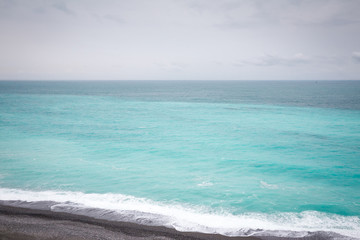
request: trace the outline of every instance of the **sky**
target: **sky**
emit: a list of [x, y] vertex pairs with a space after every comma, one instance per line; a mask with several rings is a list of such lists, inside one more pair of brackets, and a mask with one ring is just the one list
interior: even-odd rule
[[0, 0], [0, 80], [360, 80], [360, 0], [113, 0]]

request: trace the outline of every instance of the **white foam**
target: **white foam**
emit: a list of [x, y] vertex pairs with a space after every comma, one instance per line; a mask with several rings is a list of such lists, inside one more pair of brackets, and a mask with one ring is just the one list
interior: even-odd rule
[[270, 184], [264, 181], [260, 181], [260, 186], [263, 188], [272, 189], [276, 189], [280, 188], [278, 186], [274, 184]]
[[209, 181], [204, 181], [198, 184], [197, 185], [197, 186], [202, 187], [206, 187], [213, 186], [213, 183]]
[[236, 236], [253, 235], [258, 236], [270, 234], [276, 236], [300, 237], [307, 236], [309, 231], [330, 231], [354, 238], [360, 236], [360, 219], [356, 216], [342, 216], [334, 214], [329, 214], [313, 211], [307, 211], [299, 213], [280, 213], [276, 214], [254, 213], [247, 213], [236, 215], [225, 212], [214, 212], [204, 207], [196, 206], [185, 206], [178, 204], [166, 204], [152, 201], [147, 199], [119, 194], [88, 194], [77, 192], [44, 191], [38, 192], [4, 188], [0, 188], [0, 199], [6, 201], [17, 200], [30, 202], [45, 201], [49, 201], [58, 202], [50, 208], [54, 211], [66, 211], [79, 213], [81, 209], [91, 208], [104, 209], [103, 213], [108, 215], [109, 211], [120, 213], [131, 213], [134, 220], [141, 219], [141, 223], [158, 224], [174, 228], [180, 231], [193, 231], [209, 233], [217, 233], [230, 236]]

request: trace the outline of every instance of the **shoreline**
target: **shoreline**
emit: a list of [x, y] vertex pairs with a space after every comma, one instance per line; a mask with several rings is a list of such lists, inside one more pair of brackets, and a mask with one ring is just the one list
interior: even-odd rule
[[0, 240], [35, 240], [55, 239], [78, 240], [82, 239], [93, 240], [97, 239], [108, 240], [118, 239], [127, 240], [148, 240], [152, 239], [161, 240], [277, 240], [316, 240], [337, 239], [345, 240], [354, 238], [339, 235], [332, 232], [314, 232], [310, 235], [305, 237], [287, 237], [265, 236], [229, 236], [197, 232], [181, 232], [174, 229], [163, 226], [151, 226], [128, 222], [120, 221], [104, 220], [82, 215], [78, 215], [70, 213], [52, 211], [46, 208], [41, 209], [37, 208], [12, 206], [0, 201]]
[[205, 239], [214, 240], [257, 240], [265, 238], [253, 237], [230, 237], [217, 234], [210, 234], [195, 232], [181, 232], [170, 228], [159, 226], [152, 226], [140, 225], [135, 223], [103, 220], [85, 216], [59, 212], [53, 212], [48, 210], [44, 210], [16, 207], [0, 204], [0, 240], [8, 240], [12, 239], [16, 240], [35, 239], [41, 240], [46, 239], [68, 239], [72, 240], [85, 239], [113, 239], [136, 240], [146, 240], [150, 239], [167, 240], [173, 239], [180, 240], [201, 240]]

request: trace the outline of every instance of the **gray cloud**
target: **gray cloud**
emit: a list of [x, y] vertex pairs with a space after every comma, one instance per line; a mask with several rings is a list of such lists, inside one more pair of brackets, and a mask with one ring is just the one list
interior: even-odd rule
[[0, 8], [7, 8], [11, 7], [15, 5], [15, 2], [11, 0], [1, 0], [0, 3]]
[[94, 14], [91, 15], [99, 22], [103, 24], [108, 24], [106, 23], [112, 22], [118, 24], [122, 24], [126, 23], [125, 19], [116, 15], [107, 14], [103, 15], [99, 15], [94, 13]]
[[37, 14], [45, 14], [46, 12], [45, 8], [41, 7], [37, 7], [33, 9], [33, 12]]
[[239, 66], [250, 65], [262, 67], [267, 67], [280, 65], [283, 66], [295, 66], [301, 64], [307, 64], [311, 63], [311, 62], [310, 58], [306, 56], [301, 53], [297, 53], [292, 56], [288, 57], [273, 55], [266, 55], [262, 57], [257, 58], [253, 60], [244, 60], [238, 61], [234, 63], [235, 66]]
[[[356, 0], [181, 0], [105, 0], [101, 1], [91, 0], [34, 0], [30, 1], [16, 0], [0, 0], [0, 27], [1, 31], [0, 58], [0, 79], [172, 79], [341, 79], [356, 79], [360, 74], [358, 67], [359, 58], [354, 49], [358, 49], [360, 40], [360, 1]], [[351, 62], [348, 53], [353, 53]], [[112, 66], [121, 66], [121, 70], [117, 68]]]
[[125, 20], [120, 17], [113, 15], [108, 14], [102, 17], [107, 20], [114, 21], [114, 22], [122, 24], [126, 22]]
[[171, 71], [184, 71], [187, 66], [187, 64], [178, 62], [167, 62], [163, 63], [158, 63], [155, 65], [159, 66], [162, 70]]
[[356, 51], [352, 53], [352, 56], [353, 60], [359, 63], [360, 63], [360, 51]]
[[287, 25], [308, 25], [329, 26], [355, 24], [360, 24], [360, 16], [358, 12], [360, 8], [360, 2], [356, 0], [346, 0], [342, 1], [336, 0], [319, 0], [315, 1], [303, 0], [292, 1], [286, 0], [271, 1], [255, 0], [231, 1], [190, 1], [189, 6], [194, 9], [199, 13], [203, 15], [209, 14], [214, 15], [218, 15], [219, 21], [213, 23], [215, 27], [231, 29], [253, 27], [262, 27], [276, 24]]
[[75, 12], [68, 8], [66, 4], [64, 3], [66, 2], [56, 2], [58, 3], [54, 3], [52, 6], [56, 9], [66, 14], [71, 15], [75, 15]]

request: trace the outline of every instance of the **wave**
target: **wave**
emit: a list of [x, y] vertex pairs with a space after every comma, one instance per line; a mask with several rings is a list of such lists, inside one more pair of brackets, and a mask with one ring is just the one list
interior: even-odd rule
[[62, 191], [28, 191], [16, 189], [0, 188], [0, 199], [4, 204], [22, 207], [42, 209], [40, 208], [46, 208], [55, 212], [65, 212], [74, 214], [90, 216], [95, 218], [116, 221], [125, 221], [154, 226], [165, 226], [170, 228], [174, 228], [179, 231], [213, 233], [229, 236], [265, 236], [288, 237], [305, 237], [310, 236], [315, 232], [321, 231], [326, 233], [326, 238], [335, 239], [346, 239], [357, 238], [360, 234], [360, 218], [357, 216], [343, 216], [313, 211], [306, 211], [299, 213], [288, 212], [268, 214], [264, 213], [246, 213], [235, 215], [225, 211], [217, 212], [202, 206], [193, 206], [156, 202], [147, 199], [119, 194], [108, 193], [102, 194]]

